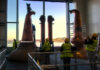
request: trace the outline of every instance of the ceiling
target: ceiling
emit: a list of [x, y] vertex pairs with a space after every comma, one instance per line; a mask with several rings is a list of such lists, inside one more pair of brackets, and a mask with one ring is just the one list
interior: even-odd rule
[[[74, 0], [46, 0], [45, 1], [54, 2], [69, 2], [67, 1], [71, 2]], [[44, 1], [44, 0], [23, 0], [26, 1]]]

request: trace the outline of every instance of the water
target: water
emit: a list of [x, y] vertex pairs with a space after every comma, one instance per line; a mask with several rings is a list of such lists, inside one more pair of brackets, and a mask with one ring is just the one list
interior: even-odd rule
[[[62, 45], [64, 43], [62, 42], [54, 42], [54, 46], [57, 47]], [[7, 44], [8, 47], [12, 47], [13, 45], [13, 41], [8, 41]], [[40, 42], [38, 40], [36, 43], [37, 47], [40, 47]]]
[[11, 41], [7, 41], [7, 47], [12, 47], [13, 45], [13, 40], [9, 40]]
[[[54, 42], [54, 46], [57, 47], [62, 45], [64, 43], [62, 42]], [[40, 46], [40, 42], [36, 42], [37, 47], [39, 47]]]

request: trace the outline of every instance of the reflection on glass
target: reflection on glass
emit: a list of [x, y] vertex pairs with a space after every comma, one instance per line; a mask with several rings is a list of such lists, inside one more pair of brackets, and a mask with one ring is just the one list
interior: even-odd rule
[[[70, 14], [70, 38], [73, 38], [74, 34], [74, 20], [75, 14]], [[75, 9], [76, 9], [76, 3], [70, 3], [70, 9], [69, 7], [70, 10]]]
[[13, 39], [16, 39], [16, 24], [14, 24], [10, 23], [12, 24], [7, 24], [7, 45], [8, 47], [12, 47], [13, 43]]

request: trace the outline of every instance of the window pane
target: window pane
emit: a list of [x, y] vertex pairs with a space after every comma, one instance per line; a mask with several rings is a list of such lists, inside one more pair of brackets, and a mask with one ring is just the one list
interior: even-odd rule
[[[46, 2], [46, 17], [48, 17], [48, 15], [52, 15], [54, 18], [55, 19], [53, 23], [54, 23], [53, 26], [53, 39], [59, 40], [60, 38], [60, 40], [64, 38], [65, 36], [66, 38], [66, 4], [64, 3], [59, 3], [55, 2], [57, 3], [50, 2]], [[46, 37], [48, 37], [48, 24], [46, 21]], [[55, 46], [61, 45], [62, 43], [61, 42], [57, 43], [56, 41]]]
[[13, 43], [13, 39], [16, 39], [16, 24], [13, 23], [9, 24], [11, 23], [7, 24], [7, 45], [8, 47], [12, 47]]
[[[75, 14], [73, 13], [71, 14], [70, 15], [70, 37], [72, 38], [74, 35], [74, 20]], [[70, 10], [76, 9], [76, 3], [70, 3]]]
[[8, 10], [7, 15], [7, 21], [10, 22], [15, 22], [16, 20], [16, 0], [8, 0], [8, 4], [7, 8], [8, 6], [7, 10], [8, 8], [7, 12]]
[[[35, 1], [29, 1], [19, 0], [19, 40], [21, 40], [23, 31], [24, 24], [27, 11], [27, 8], [26, 3], [30, 3], [31, 5], [29, 6], [33, 9], [32, 10], [36, 12], [36, 14], [32, 16], [32, 24], [34, 24], [36, 29], [36, 39], [39, 39], [40, 41], [41, 33], [40, 35], [41, 31], [40, 33], [41, 29], [40, 31], [41, 27], [40, 29], [40, 23], [39, 25], [40, 21], [39, 19], [40, 17], [43, 13], [43, 2]], [[39, 44], [36, 45], [40, 46], [40, 44], [37, 42], [35, 42]]]

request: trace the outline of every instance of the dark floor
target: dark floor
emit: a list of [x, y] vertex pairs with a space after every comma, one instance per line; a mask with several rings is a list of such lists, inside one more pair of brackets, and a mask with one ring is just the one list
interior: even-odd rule
[[18, 62], [6, 61], [6, 63], [5, 70], [28, 70], [28, 65], [26, 63]]
[[[5, 70], [28, 70], [28, 65], [26, 63], [16, 62], [7, 61], [6, 64], [7, 64]], [[78, 65], [76, 70], [91, 70], [91, 69], [90, 65]], [[63, 66], [58, 66], [58, 70], [63, 70]], [[78, 60], [78, 64], [79, 63], [83, 62], [81, 63], [85, 62], [84, 63], [87, 61], [82, 60]], [[71, 70], [75, 70], [75, 66], [71, 66]], [[100, 70], [100, 65], [98, 65], [97, 68], [97, 70]], [[72, 60], [72, 64], [74, 62], [73, 58]], [[51, 70], [50, 68], [49, 70]], [[62, 62], [61, 61], [61, 63], [62, 63]]]

